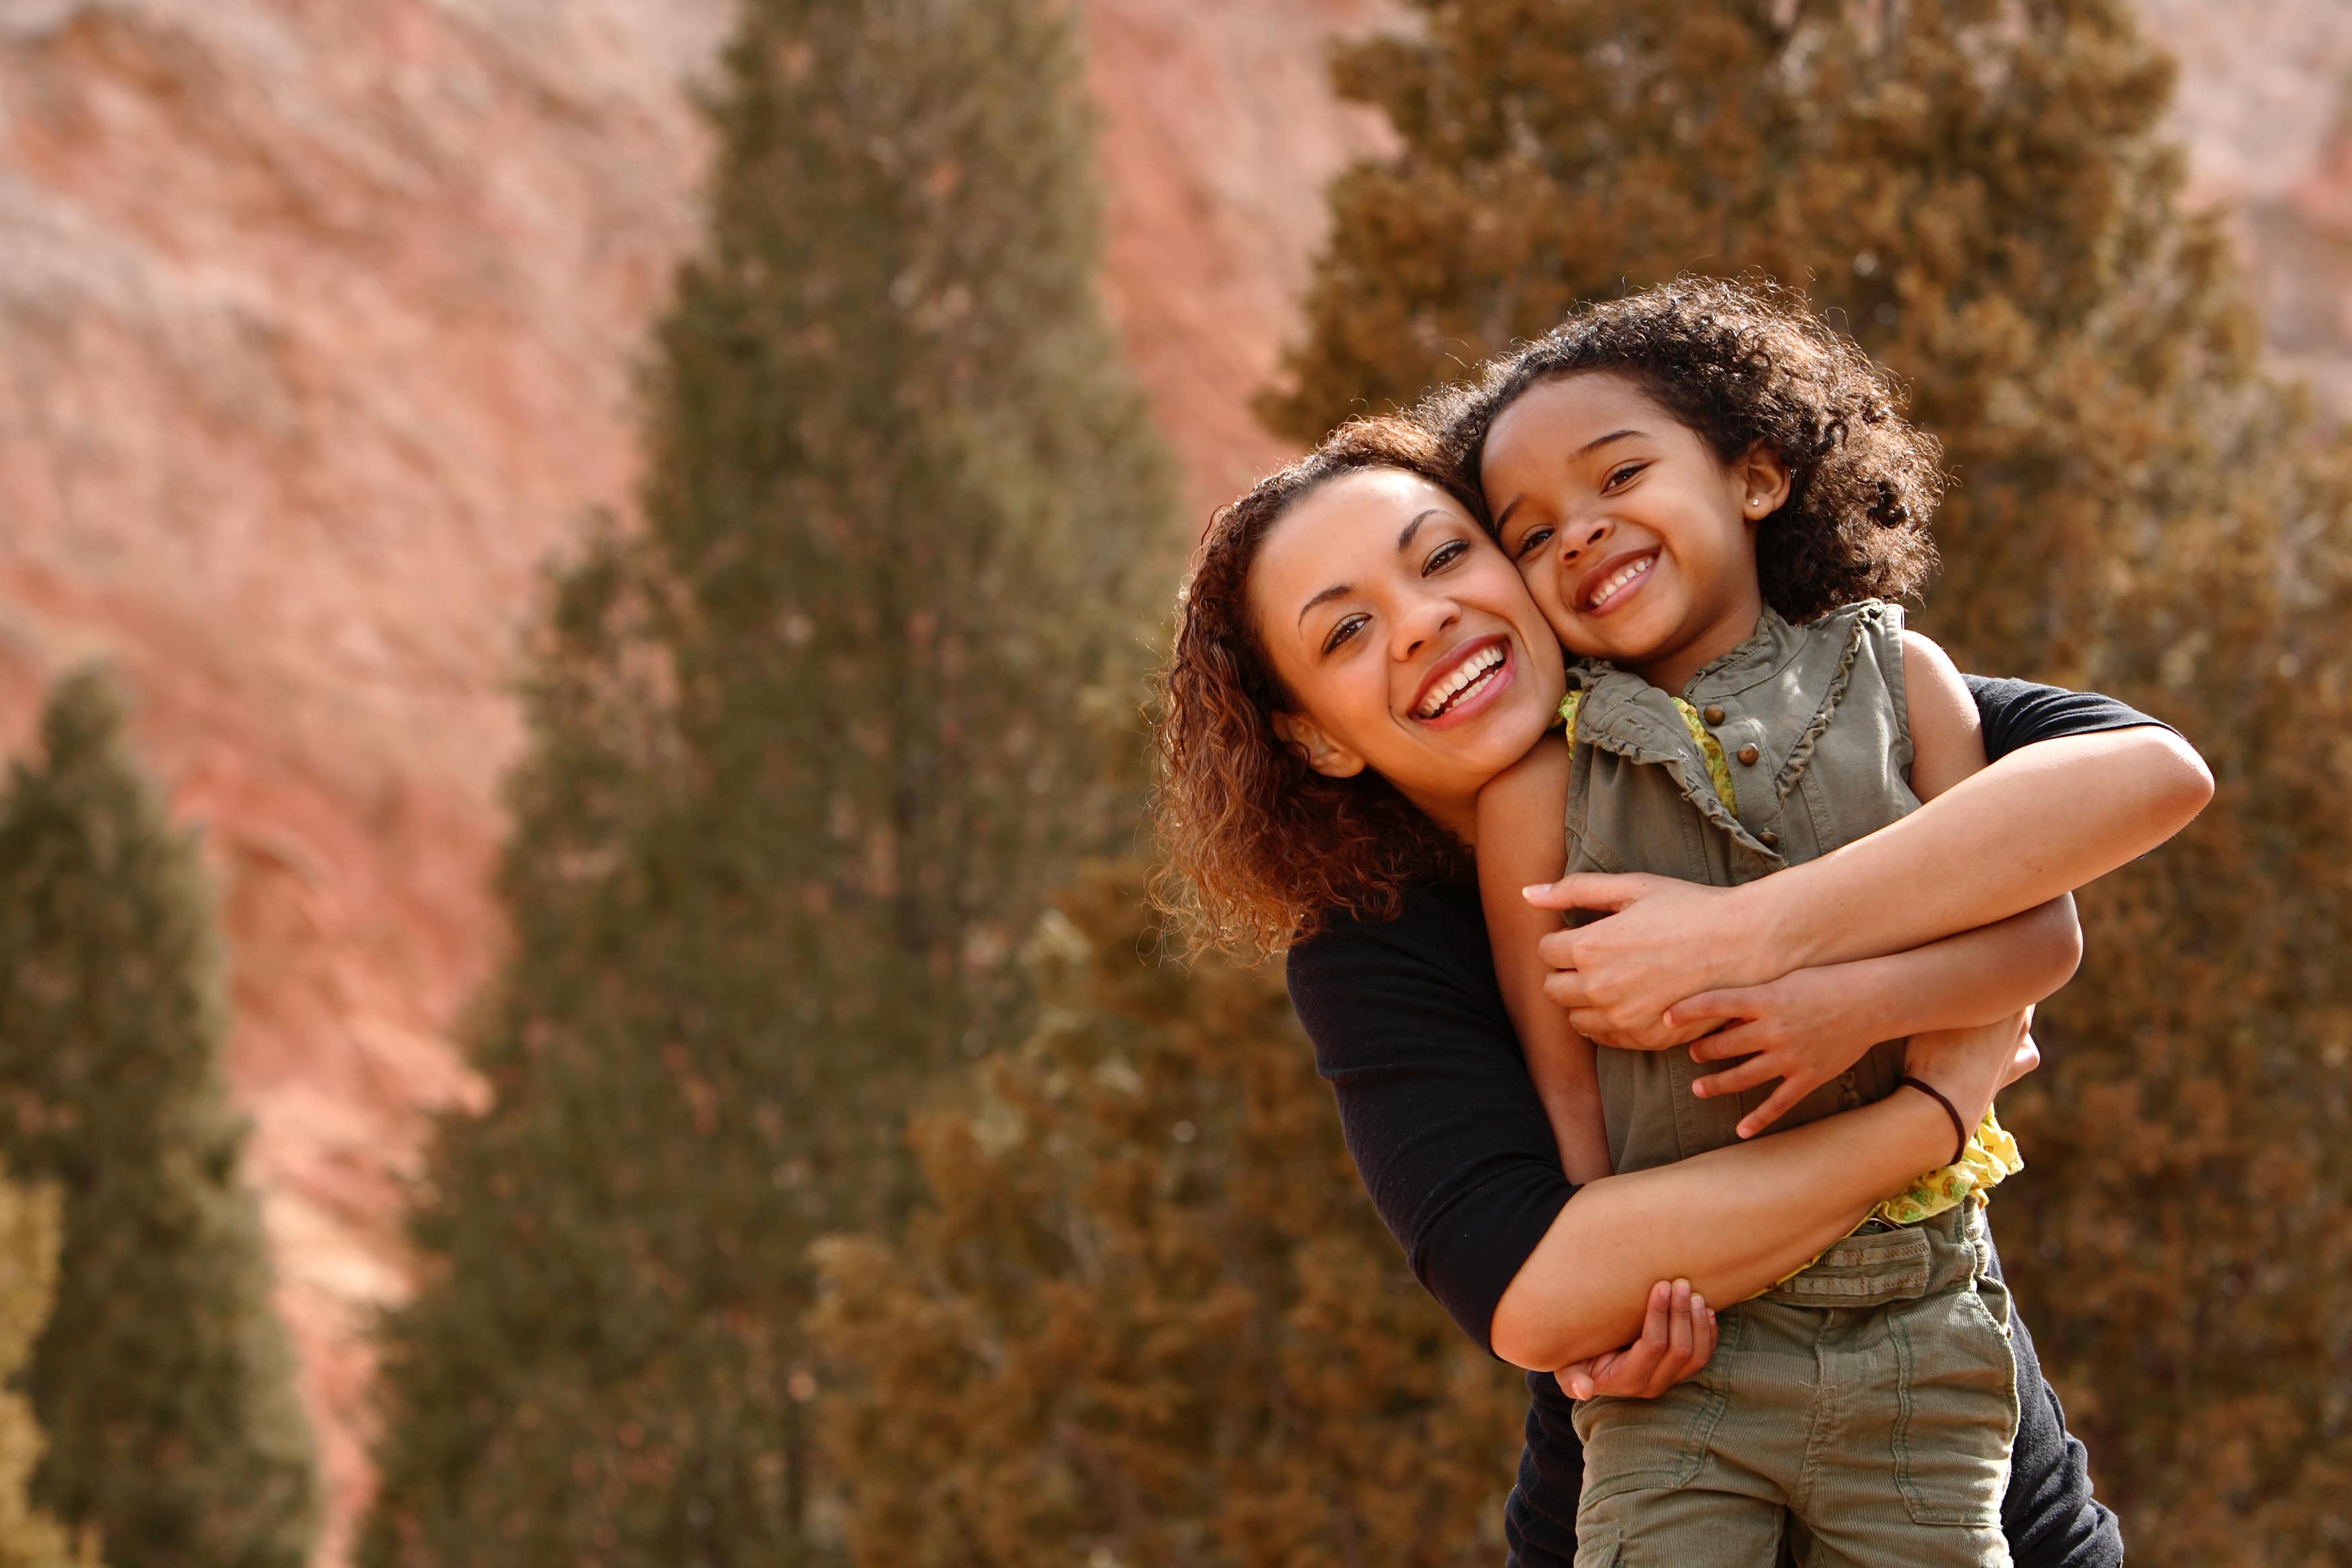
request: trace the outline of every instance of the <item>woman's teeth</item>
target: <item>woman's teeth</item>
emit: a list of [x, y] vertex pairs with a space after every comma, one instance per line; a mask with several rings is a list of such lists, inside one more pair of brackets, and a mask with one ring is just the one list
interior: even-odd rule
[[1448, 709], [1462, 697], [1482, 687], [1505, 663], [1507, 656], [1503, 644], [1491, 644], [1467, 658], [1435, 687], [1415, 710], [1416, 716], [1425, 719], [1434, 718]]
[[1599, 584], [1586, 600], [1585, 607], [1589, 610], [1594, 609], [1615, 594], [1647, 573], [1654, 563], [1655, 554], [1649, 554], [1627, 563]]

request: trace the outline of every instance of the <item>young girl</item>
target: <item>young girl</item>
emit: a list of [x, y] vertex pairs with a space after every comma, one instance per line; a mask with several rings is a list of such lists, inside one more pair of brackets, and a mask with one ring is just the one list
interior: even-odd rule
[[[1453, 432], [1501, 545], [1571, 656], [1562, 727], [1480, 794], [1477, 866], [1500, 981], [1573, 1179], [1648, 1169], [1885, 1097], [1902, 1087], [1939, 1101], [1953, 1118], [1953, 1162], [1887, 1198], [1853, 1235], [1768, 1292], [1718, 1315], [1719, 1350], [1706, 1374], [1655, 1400], [1588, 1399], [1576, 1414], [1586, 1459], [1578, 1563], [1769, 1563], [1792, 1517], [1811, 1563], [2006, 1564], [1999, 1512], [2018, 1413], [2004, 1289], [1987, 1271], [1983, 1194], [2020, 1164], [1992, 1117], [1971, 1129], [1932, 1086], [1903, 1075], [1904, 1045], [1838, 1035], [1764, 1042], [1735, 1023], [1737, 997], [1677, 1005], [1639, 1049], [1595, 1048], [1546, 994], [1535, 943], [1559, 918], [1524, 896], [1568, 871], [1648, 872], [1727, 888], [1827, 854], [1883, 827], [1985, 765], [1974, 706], [1952, 663], [1887, 601], [1918, 589], [1933, 559], [1921, 527], [1938, 493], [1934, 446], [1899, 417], [1892, 387], [1854, 344], [1768, 295], [1726, 283], [1683, 283], [1591, 310], [1501, 363], [1450, 405]], [[1948, 997], [1948, 1026], [1992, 1022], [2049, 988]], [[1431, 695], [1441, 705], [1476, 689], [1472, 668]]]

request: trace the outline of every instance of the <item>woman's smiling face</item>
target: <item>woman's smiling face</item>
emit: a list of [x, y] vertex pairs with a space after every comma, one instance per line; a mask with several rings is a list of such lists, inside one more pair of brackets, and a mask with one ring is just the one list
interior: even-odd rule
[[1559, 647], [1514, 567], [1458, 502], [1435, 485], [1401, 469], [1370, 468], [1330, 479], [1296, 504], [1267, 534], [1249, 574], [1249, 608], [1263, 647], [1298, 710], [1274, 716], [1276, 730], [1305, 751], [1316, 771], [1342, 777], [1370, 768], [1441, 825], [1469, 842], [1478, 788], [1523, 756], [1547, 729], [1565, 689]]

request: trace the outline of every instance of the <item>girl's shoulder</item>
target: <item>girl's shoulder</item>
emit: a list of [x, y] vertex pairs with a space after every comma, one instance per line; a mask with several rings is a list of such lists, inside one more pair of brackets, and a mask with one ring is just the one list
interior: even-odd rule
[[1825, 680], [1843, 688], [1853, 679], [1858, 667], [1874, 667], [1895, 696], [1902, 695], [1906, 648], [1915, 643], [1932, 653], [1933, 646], [1907, 629], [1903, 605], [1892, 601], [1872, 598], [1836, 606], [1794, 631], [1799, 643], [1790, 666], [1801, 683], [1817, 684]]
[[1899, 602], [1879, 598], [1864, 598], [1833, 607], [1798, 628], [1801, 635], [1852, 638], [1859, 628], [1865, 628], [1874, 633], [1899, 639], [1906, 628], [1906, 611]]

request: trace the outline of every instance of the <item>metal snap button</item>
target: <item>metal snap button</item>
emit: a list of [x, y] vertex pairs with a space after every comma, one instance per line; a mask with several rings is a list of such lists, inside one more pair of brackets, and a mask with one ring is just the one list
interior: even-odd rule
[[1722, 723], [1726, 716], [1724, 709], [1718, 704], [1709, 704], [1701, 712], [1706, 722], [1710, 725], [1718, 725]]
[[1743, 765], [1754, 765], [1759, 760], [1760, 753], [1759, 749], [1753, 742], [1740, 747], [1737, 753], [1738, 759]]

